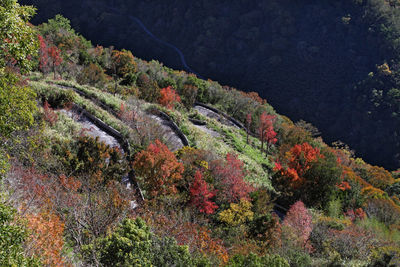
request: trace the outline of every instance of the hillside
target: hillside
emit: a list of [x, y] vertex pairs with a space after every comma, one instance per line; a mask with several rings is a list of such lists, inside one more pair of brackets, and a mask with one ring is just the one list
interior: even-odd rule
[[[318, 127], [327, 143], [340, 140], [351, 146], [358, 155], [373, 163], [391, 169], [400, 168], [399, 157], [400, 146], [399, 121], [398, 47], [400, 13], [396, 1], [375, 0], [329, 1], [218, 1], [202, 0], [195, 3], [173, 0], [159, 1], [54, 1], [23, 1], [38, 6], [40, 11], [35, 23], [44, 21], [58, 13], [64, 14], [80, 32], [96, 43], [130, 49], [138, 56], [148, 60], [157, 59], [172, 67], [189, 70], [182, 62], [175, 49], [156, 41], [137, 23], [136, 18], [159, 39], [179, 48], [185, 56], [188, 67], [201, 75], [243, 90], [256, 91], [279, 111], [296, 121], [303, 119]], [[382, 72], [386, 67], [389, 72]]]
[[269, 103], [254, 92], [245, 92], [222, 86], [217, 81], [199, 79], [196, 75], [170, 68], [157, 61], [142, 60], [128, 50], [95, 46], [72, 28], [68, 19], [59, 15], [35, 27], [28, 22], [35, 11], [12, 0], [0, 3], [0, 139], [3, 144], [0, 149], [0, 266], [327, 266], [377, 266], [398, 265], [400, 260], [400, 173], [366, 163], [341, 142], [329, 147], [317, 134], [318, 130], [304, 120], [294, 124], [288, 117], [278, 114]]

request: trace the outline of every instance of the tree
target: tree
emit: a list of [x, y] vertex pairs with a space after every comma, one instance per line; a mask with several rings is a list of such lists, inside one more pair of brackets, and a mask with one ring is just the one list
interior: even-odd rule
[[161, 89], [160, 94], [161, 95], [159, 101], [160, 104], [168, 108], [169, 109], [173, 109], [176, 104], [177, 103], [181, 101], [180, 97], [171, 86], [168, 86], [168, 87]]
[[292, 205], [287, 213], [283, 222], [283, 226], [289, 227], [292, 232], [293, 232], [294, 236], [294, 242], [297, 242], [301, 247], [310, 249], [311, 248], [308, 243], [309, 237], [312, 231], [312, 217], [311, 215], [305, 206], [303, 202], [299, 201]]
[[270, 145], [271, 144], [275, 144], [277, 141], [276, 137], [277, 133], [274, 130], [273, 125], [276, 119], [276, 116], [272, 115], [267, 115], [266, 112], [263, 112], [260, 117], [259, 124], [259, 129], [258, 129], [261, 142], [261, 151], [265, 151], [264, 150], [263, 146], [265, 141], [267, 143], [267, 147], [266, 152], [268, 152]]
[[158, 140], [150, 144], [147, 149], [140, 152], [136, 155], [133, 165], [137, 175], [143, 178], [143, 183], [146, 189], [152, 197], [159, 195], [172, 194], [177, 193], [176, 184], [182, 177], [182, 174], [184, 170], [183, 164], [178, 161], [173, 153], [169, 150], [167, 146]]
[[29, 258], [24, 255], [23, 249], [23, 245], [26, 239], [27, 234], [26, 230], [19, 225], [15, 223], [15, 211], [10, 207], [4, 205], [0, 202], [0, 266], [39, 266], [38, 261], [33, 258]]
[[198, 169], [195, 174], [194, 182], [191, 184], [189, 191], [190, 189], [191, 202], [194, 206], [198, 208], [200, 212], [208, 214], [212, 214], [218, 207], [215, 203], [210, 200], [211, 199], [215, 196], [215, 190], [214, 192], [210, 192], [208, 188], [207, 184], [203, 179], [202, 174]]
[[31, 70], [35, 63], [32, 59], [38, 53], [38, 40], [34, 28], [28, 24], [29, 20], [35, 13], [35, 9], [30, 6], [20, 6], [16, 0], [4, 0], [0, 2], [0, 75], [4, 75], [5, 66], [17, 68], [20, 72], [25, 73]]
[[40, 45], [39, 50], [39, 69], [42, 71], [40, 72], [46, 73], [48, 70], [49, 59], [47, 43], [41, 35], [38, 35], [39, 45]]
[[100, 253], [100, 262], [106, 266], [189, 266], [193, 266], [193, 262], [187, 246], [183, 246], [177, 245], [175, 240], [168, 237], [160, 238], [151, 233], [149, 228], [140, 217], [135, 220], [125, 219], [116, 229], [113, 233], [104, 238], [100, 239], [99, 243]]
[[60, 49], [59, 49], [55, 46], [51, 46], [50, 48], [49, 46], [48, 53], [51, 64], [51, 67], [53, 71], [54, 75], [54, 80], [56, 77], [56, 67], [58, 67], [62, 62], [62, 58], [60, 55]]
[[218, 191], [217, 197], [228, 203], [233, 203], [238, 201], [242, 198], [248, 200], [249, 198], [249, 193], [254, 189], [243, 180], [246, 174], [245, 170], [243, 168], [243, 162], [238, 159], [237, 155], [228, 153], [225, 162], [214, 162], [213, 175], [217, 181]]
[[35, 99], [36, 95], [32, 89], [24, 85], [19, 82], [19, 77], [11, 73], [7, 72], [3, 75], [0, 75], [0, 137], [7, 137], [14, 131], [23, 130], [33, 124], [34, 120], [33, 115], [37, 108]]

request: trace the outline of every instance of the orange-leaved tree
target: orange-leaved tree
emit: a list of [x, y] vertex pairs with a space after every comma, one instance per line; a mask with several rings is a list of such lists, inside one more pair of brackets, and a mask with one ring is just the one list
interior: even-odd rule
[[169, 150], [167, 146], [158, 140], [156, 140], [155, 143], [151, 143], [146, 150], [139, 152], [136, 156], [133, 165], [136, 172], [139, 177], [143, 178], [142, 181], [144, 187], [149, 193], [153, 197], [160, 195], [173, 194], [177, 192], [176, 183], [182, 178], [182, 174], [184, 170], [183, 164], [178, 161], [173, 153]]
[[161, 95], [159, 101], [160, 104], [168, 108], [169, 109], [173, 109], [176, 103], [177, 103], [181, 101], [180, 97], [172, 87], [173, 86], [167, 86], [169, 87], [162, 88], [160, 92]]

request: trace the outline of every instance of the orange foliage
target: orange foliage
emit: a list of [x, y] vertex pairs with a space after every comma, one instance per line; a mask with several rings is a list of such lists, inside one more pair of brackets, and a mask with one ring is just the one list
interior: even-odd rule
[[371, 178], [369, 181], [372, 185], [379, 188], [384, 189], [388, 186], [394, 183], [395, 181], [390, 172], [381, 167], [376, 166], [372, 166], [368, 168], [368, 173]]
[[[223, 244], [222, 240], [211, 237], [211, 231], [201, 225], [188, 221], [191, 219], [183, 217], [181, 213], [177, 213], [174, 211], [165, 212], [163, 208], [158, 207], [159, 212], [157, 212], [147, 210], [143, 216], [147, 224], [152, 227], [153, 231], [158, 235], [162, 236], [164, 235], [174, 237], [179, 245], [187, 245], [191, 253], [198, 252], [206, 256], [215, 256], [220, 262], [225, 263], [228, 261], [228, 253]], [[164, 213], [159, 213], [162, 209]]]
[[41, 258], [42, 262], [46, 265], [51, 266], [65, 266], [66, 264], [61, 254], [62, 249], [64, 244], [63, 237], [64, 228], [64, 224], [59, 217], [51, 213], [44, 212], [39, 214], [29, 214], [26, 216], [27, 220], [27, 227], [31, 232], [29, 245], [29, 249], [32, 254]]
[[169, 109], [173, 109], [176, 103], [180, 102], [181, 101], [180, 97], [175, 91], [172, 87], [173, 86], [168, 86], [168, 87], [161, 89], [160, 93], [161, 95], [159, 101], [160, 104], [168, 108]]
[[298, 144], [292, 147], [289, 151], [285, 153], [284, 160], [287, 166], [289, 166], [285, 170], [278, 161], [275, 165], [275, 170], [280, 171], [282, 176], [285, 176], [291, 179], [292, 184], [295, 186], [301, 185], [304, 181], [303, 176], [307, 170], [311, 169], [311, 164], [319, 159], [324, 157], [320, 152], [319, 148], [313, 148], [309, 143], [304, 143], [300, 145]]
[[266, 100], [261, 98], [257, 92], [248, 92], [238, 91], [245, 97], [247, 97], [262, 105], [267, 103], [267, 101]]
[[150, 193], [150, 195], [154, 197], [160, 194], [162, 195], [167, 194], [173, 194], [177, 192], [176, 185], [177, 182], [182, 179], [182, 174], [184, 170], [183, 164], [178, 161], [173, 153], [169, 150], [167, 146], [162, 143], [157, 139], [154, 144], [150, 144], [147, 149], [142, 151], [137, 154], [133, 165], [137, 174], [143, 178], [143, 182]]
[[388, 197], [387, 193], [382, 190], [378, 188], [376, 188], [372, 186], [367, 186], [361, 190], [361, 194], [367, 198], [370, 199], [388, 199]]
[[362, 187], [362, 188], [366, 187], [371, 186], [371, 185], [355, 173], [350, 167], [342, 166], [343, 171], [342, 176], [343, 180], [351, 181], [356, 183]]

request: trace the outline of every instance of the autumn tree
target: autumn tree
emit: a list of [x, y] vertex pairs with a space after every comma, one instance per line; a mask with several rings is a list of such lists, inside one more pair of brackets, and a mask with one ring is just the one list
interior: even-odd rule
[[31, 232], [29, 239], [29, 251], [32, 255], [36, 255], [37, 257], [41, 258], [42, 262], [48, 266], [62, 266], [66, 263], [62, 256], [62, 251], [64, 244], [63, 236], [64, 230], [64, 224], [57, 215], [50, 212], [43, 212], [38, 214], [26, 214], [27, 222], [27, 227]]
[[169, 109], [173, 109], [175, 105], [181, 101], [180, 97], [176, 92], [171, 86], [168, 86], [168, 87], [161, 89], [160, 94], [161, 95], [159, 101], [160, 104], [168, 108]]
[[277, 171], [273, 178], [273, 183], [275, 188], [283, 193], [281, 200], [287, 204], [291, 204], [300, 199], [309, 206], [321, 205], [325, 205], [328, 201], [330, 194], [337, 189], [337, 185], [339, 184], [342, 170], [337, 161], [337, 157], [330, 149], [326, 148], [321, 151], [307, 143], [303, 143], [294, 146], [279, 159], [275, 164], [275, 171]]
[[38, 35], [39, 45], [39, 70], [40, 68], [41, 72], [46, 73], [48, 70], [49, 59], [47, 43], [41, 35]]
[[61, 54], [61, 52], [59, 48], [53, 45], [54, 46], [49, 47], [48, 50], [48, 54], [50, 62], [50, 65], [53, 71], [54, 75], [54, 80], [56, 77], [56, 67], [57, 67], [61, 64], [63, 60]]
[[303, 248], [307, 249], [311, 249], [309, 242], [308, 244], [309, 237], [312, 231], [312, 217], [311, 215], [305, 206], [303, 202], [299, 201], [292, 205], [287, 213], [283, 222], [283, 226], [288, 227], [294, 236], [293, 241]]
[[23, 246], [27, 236], [27, 231], [21, 225], [16, 223], [15, 217], [16, 211], [10, 207], [0, 203], [0, 266], [41, 266], [38, 261], [33, 258], [27, 257], [24, 255], [24, 251]]
[[261, 151], [264, 151], [264, 143], [266, 143], [266, 152], [268, 152], [271, 144], [275, 144], [277, 141], [276, 137], [277, 133], [274, 130], [273, 125], [276, 119], [276, 116], [272, 115], [267, 115], [266, 112], [263, 112], [260, 117], [259, 122], [259, 127], [258, 129], [259, 135], [261, 142]]
[[217, 161], [213, 162], [212, 172], [214, 176], [217, 181], [217, 186], [218, 192], [217, 194], [218, 198], [225, 202], [230, 203], [238, 202], [241, 198], [248, 200], [249, 198], [249, 193], [253, 190], [252, 186], [248, 185], [244, 180], [246, 173], [243, 167], [243, 162], [234, 154], [228, 153], [226, 157], [226, 161], [224, 162]]
[[153, 197], [160, 195], [172, 194], [177, 193], [176, 183], [182, 178], [182, 174], [184, 170], [183, 164], [178, 161], [173, 153], [169, 150], [167, 146], [156, 139], [155, 143], [151, 143], [146, 150], [141, 151], [135, 156], [135, 160], [133, 166], [138, 176], [142, 178], [142, 182], [149, 195]]
[[189, 191], [190, 189], [191, 202], [201, 213], [212, 214], [219, 207], [211, 200], [215, 195], [215, 191], [210, 191], [207, 184], [204, 180], [202, 176], [202, 173], [198, 170], [195, 174], [194, 181], [190, 187]]

